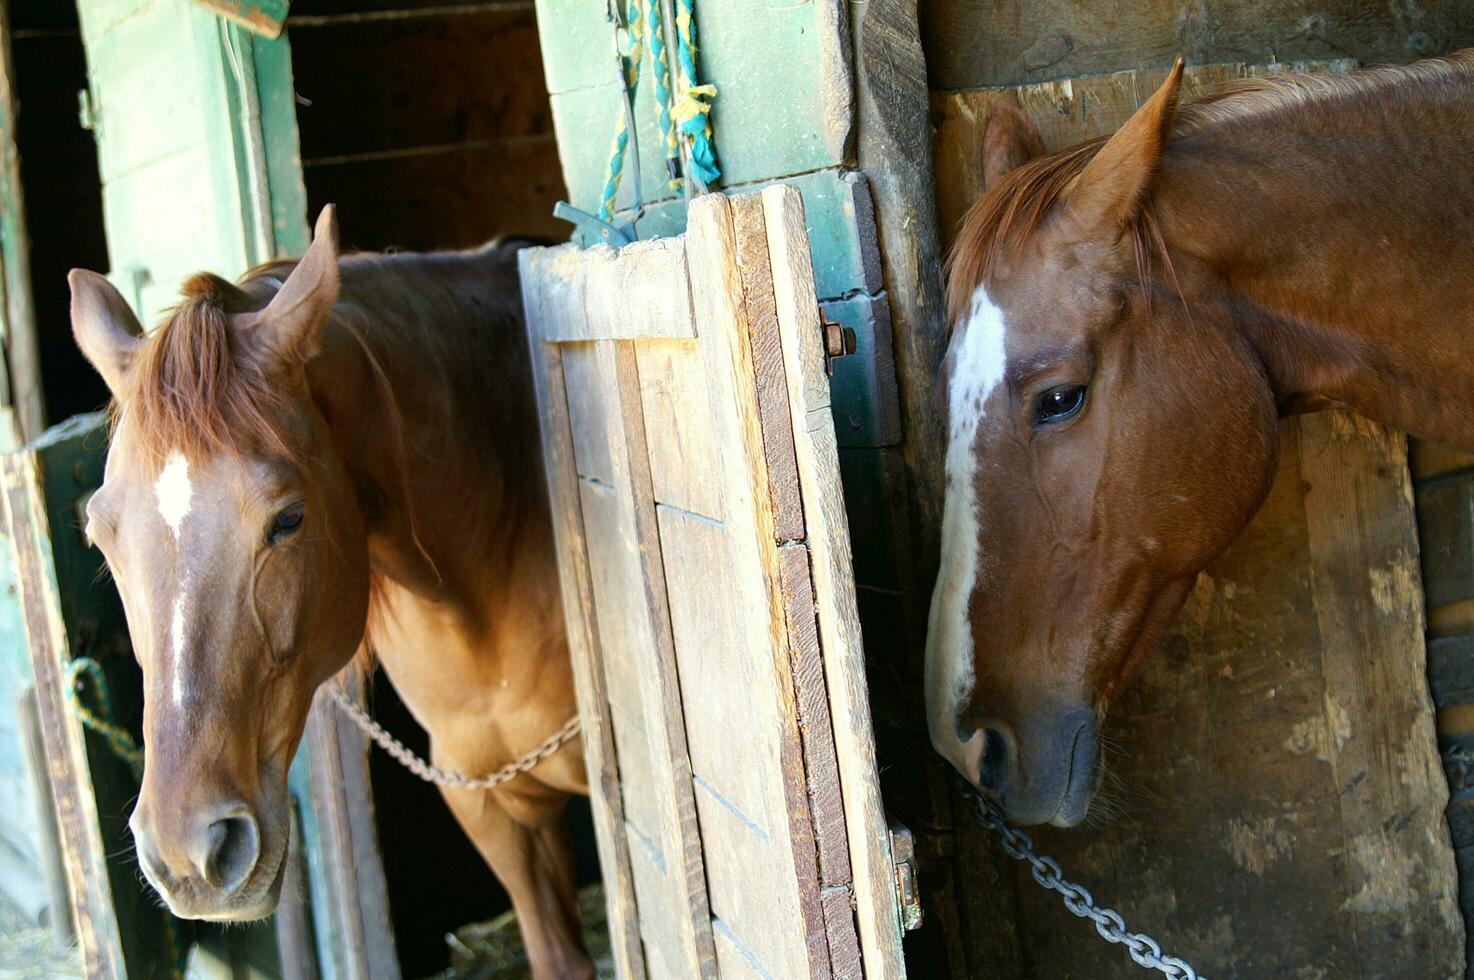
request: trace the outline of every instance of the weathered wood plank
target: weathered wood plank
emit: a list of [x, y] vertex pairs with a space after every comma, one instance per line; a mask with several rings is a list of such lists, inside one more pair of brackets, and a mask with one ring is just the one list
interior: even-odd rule
[[1474, 45], [1474, 10], [1460, 0], [1428, 0], [1415, 5], [1374, 3], [1366, 0], [1252, 0], [1198, 5], [1166, 0], [1103, 7], [1074, 0], [998, 0], [982, 6], [973, 0], [935, 0], [923, 6], [921, 25], [932, 89], [947, 90], [1014, 85], [1113, 72], [1127, 68], [1167, 68], [1179, 54], [1196, 64], [1242, 60], [1247, 53], [1287, 60], [1351, 57], [1367, 63], [1397, 63]]
[[773, 516], [775, 540], [779, 543], [801, 539], [804, 535], [802, 506], [781, 348], [773, 296], [772, 278], [761, 197], [753, 193], [730, 199], [737, 263], [743, 288], [746, 323], [754, 373], [770, 504]]
[[809, 797], [818, 852], [821, 886], [848, 885], [852, 879], [832, 723], [823, 676], [822, 652], [818, 636], [808, 549], [803, 544], [791, 543], [780, 548], [780, 566], [794, 684], [797, 694], [798, 717], [802, 736]]
[[[749, 650], [768, 652], [778, 729], [778, 754], [766, 764], [776, 763], [791, 858], [773, 886], [797, 891], [806, 936], [821, 938], [808, 943], [807, 975], [828, 975], [828, 951], [822, 940], [822, 912], [818, 898], [817, 857], [806, 786], [777, 550], [779, 521], [764, 444], [764, 430], [751, 323], [762, 315], [762, 306], [743, 292], [744, 276], [739, 264], [741, 241], [728, 200], [715, 194], [692, 201], [687, 234], [688, 262], [698, 327], [706, 360], [715, 442], [722, 457], [736, 592], [729, 600], [745, 611], [743, 625]], [[799, 964], [789, 964], [790, 976], [798, 971]]]
[[[321, 855], [336, 901], [318, 914], [333, 916], [336, 964], [349, 979], [385, 977], [394, 980], [400, 976], [388, 908], [387, 885], [377, 847], [368, 779], [367, 744], [361, 732], [352, 727], [326, 695], [315, 698], [305, 738], [308, 743], [313, 804], [323, 830]], [[352, 666], [331, 683], [341, 683], [351, 698], [363, 701], [362, 680]]]
[[[604, 589], [596, 573], [593, 590], [604, 644], [622, 644], [642, 691], [641, 723], [649, 752], [653, 824], [642, 829], [664, 856], [661, 893], [649, 895], [637, 885], [641, 928], [651, 960], [646, 967], [657, 973], [651, 940], [657, 939], [664, 965], [676, 976], [714, 975], [716, 969], [686, 737], [671, 630], [670, 615], [641, 407], [638, 375], [633, 345], [623, 341], [593, 344], [600, 375], [610, 381], [603, 433], [608, 442], [616, 526], [591, 531], [587, 543], [591, 562], [605, 562], [609, 568]], [[630, 789], [625, 786], [625, 805], [633, 811]], [[617, 297], [603, 296], [597, 302], [615, 302]]]
[[676, 238], [637, 242], [615, 251], [607, 246], [597, 247], [584, 254], [589, 267], [587, 286], [590, 297], [602, 297], [604, 301], [588, 305], [587, 336], [573, 334], [550, 336], [549, 340], [628, 340], [658, 338], [679, 339], [695, 337], [695, 329], [685, 268], [684, 241]]
[[637, 345], [637, 360], [656, 502], [721, 521], [725, 513], [720, 484], [720, 461], [714, 451], [703, 358], [695, 341], [650, 341]]
[[122, 978], [127, 975], [122, 937], [118, 928], [90, 767], [81, 722], [66, 708], [64, 670], [72, 655], [62, 611], [62, 598], [52, 557], [51, 530], [38, 455], [30, 450], [0, 456], [0, 476], [4, 483], [6, 535], [14, 547], [18, 589], [24, 614], [41, 721], [74, 916], [84, 966], [89, 977]]
[[902, 977], [905, 973], [888, 828], [879, 790], [868, 690], [853, 580], [848, 528], [838, 476], [838, 460], [813, 289], [813, 273], [805, 234], [802, 202], [793, 189], [777, 186], [763, 192], [776, 310], [780, 328], [801, 483], [819, 631], [829, 695], [853, 870], [856, 906], [866, 977]]
[[[31, 244], [28, 231], [16, 130], [18, 104], [8, 5], [0, 5], [0, 295], [4, 308], [0, 323], [0, 340], [4, 345], [8, 376], [0, 380], [4, 387], [0, 404], [14, 409], [16, 415], [6, 423], [12, 428], [18, 423], [22, 438], [37, 439], [45, 427], [45, 411], [30, 263]], [[3, 432], [5, 449], [17, 444], [12, 432]]]
[[559, 347], [545, 342], [542, 295], [549, 284], [529, 271], [547, 250], [523, 250], [519, 259], [546, 473], [554, 527], [563, 608], [568, 630], [570, 655], [581, 722], [581, 734], [614, 959], [620, 977], [639, 978], [645, 974], [628, 844], [624, 829], [623, 802], [605, 687], [605, 672], [588, 565], [565, 377]]

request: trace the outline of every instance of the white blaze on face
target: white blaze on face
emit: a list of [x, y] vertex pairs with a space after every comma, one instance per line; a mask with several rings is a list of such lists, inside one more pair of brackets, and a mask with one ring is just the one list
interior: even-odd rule
[[155, 491], [160, 515], [171, 531], [176, 541], [180, 576], [173, 605], [170, 632], [172, 652], [171, 677], [171, 691], [175, 707], [182, 707], [187, 693], [184, 682], [187, 627], [187, 575], [185, 569], [186, 550], [183, 539], [184, 523], [191, 510], [192, 494], [188, 462], [184, 455], [176, 450], [170, 454], [155, 484]]
[[982, 732], [974, 732], [965, 743], [958, 733], [958, 714], [972, 696], [975, 680], [973, 639], [969, 617], [969, 601], [978, 584], [981, 521], [975, 484], [979, 465], [974, 446], [987, 401], [1004, 376], [1006, 327], [1002, 313], [980, 285], [974, 294], [966, 321], [959, 325], [948, 388], [949, 431], [941, 561], [929, 617], [925, 665], [926, 699], [930, 737], [935, 748], [972, 782], [977, 780], [984, 741]]
[[192, 488], [189, 477], [188, 461], [181, 452], [174, 451], [169, 456], [155, 484], [155, 491], [160, 514], [173, 533], [178, 542], [184, 520], [191, 510]]

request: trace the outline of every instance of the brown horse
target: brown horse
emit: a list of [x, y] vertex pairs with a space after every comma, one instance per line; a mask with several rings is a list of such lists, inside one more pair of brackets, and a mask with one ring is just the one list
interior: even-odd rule
[[[87, 535], [103, 549], [121, 594], [145, 684], [143, 788], [132, 821], [141, 869], [177, 915], [236, 921], [268, 915], [278, 900], [289, 833], [286, 778], [316, 690], [362, 650], [376, 654], [407, 705], [430, 734], [439, 766], [477, 777], [525, 754], [575, 713], [513, 248], [424, 255], [338, 255], [332, 208], [328, 208], [303, 259], [257, 269], [236, 285], [206, 274], [185, 283], [183, 303], [147, 338], [122, 298], [102, 276], [77, 270], [71, 274], [75, 339], [114, 394], [114, 428], [103, 484], [88, 505]], [[512, 898], [537, 977], [591, 976], [580, 937], [571, 856], [560, 818], [569, 795], [587, 791], [576, 740], [526, 774], [488, 792], [445, 789], [446, 802]]]
[[1182, 64], [1114, 136], [1036, 160], [1038, 137], [1018, 112], [996, 112], [985, 131], [987, 192], [966, 217], [947, 270], [952, 336], [941, 379], [949, 427], [943, 560], [930, 614], [926, 681], [930, 735], [937, 750], [1019, 822], [1073, 825], [1084, 817], [1100, 780], [1099, 728], [1106, 709], [1181, 605], [1197, 574], [1231, 542], [1263, 502], [1276, 470], [1279, 416], [1341, 406], [1421, 436], [1474, 448], [1474, 50], [1437, 60], [1340, 76], [1287, 76], [1247, 82], [1178, 110]]

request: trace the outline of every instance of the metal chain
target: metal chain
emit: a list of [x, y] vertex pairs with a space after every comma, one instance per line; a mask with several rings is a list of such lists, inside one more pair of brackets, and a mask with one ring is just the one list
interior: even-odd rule
[[470, 790], [488, 790], [528, 772], [560, 749], [580, 733], [580, 721], [577, 715], [571, 718], [557, 731], [524, 756], [485, 776], [475, 779], [441, 769], [423, 760], [369, 716], [363, 708], [335, 684], [328, 684], [327, 690], [330, 697], [367, 735], [391, 756], [424, 781], [444, 786]]
[[963, 791], [980, 823], [1000, 834], [1003, 850], [1011, 857], [1029, 863], [1035, 881], [1043, 887], [1058, 893], [1067, 909], [1077, 917], [1091, 919], [1100, 937], [1111, 943], [1124, 945], [1134, 961], [1142, 967], [1159, 971], [1173, 980], [1205, 980], [1185, 960], [1163, 954], [1160, 944], [1148, 935], [1128, 931], [1121, 915], [1112, 909], [1098, 906], [1087, 889], [1064, 878], [1061, 867], [1052, 857], [1039, 855], [1035, 850], [1032, 838], [1026, 833], [1008, 825], [997, 806], [968, 785]]

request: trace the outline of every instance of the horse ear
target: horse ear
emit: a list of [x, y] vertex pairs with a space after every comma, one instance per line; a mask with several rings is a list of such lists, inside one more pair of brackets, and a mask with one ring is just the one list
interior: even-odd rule
[[101, 375], [114, 397], [120, 397], [128, 370], [145, 343], [141, 326], [123, 296], [104, 276], [87, 270], [73, 269], [68, 274], [71, 297], [70, 312], [75, 340], [84, 356]]
[[993, 103], [985, 125], [982, 142], [983, 182], [984, 191], [992, 187], [1006, 174], [1043, 153], [1043, 141], [1034, 123], [1018, 106], [1005, 100]]
[[338, 237], [334, 206], [330, 204], [324, 207], [317, 220], [312, 243], [268, 305], [252, 318], [247, 336], [258, 355], [284, 363], [303, 363], [314, 353], [317, 331], [326, 319], [339, 294]]
[[1117, 235], [1127, 226], [1149, 194], [1152, 180], [1175, 118], [1185, 61], [1178, 57], [1161, 86], [1102, 147], [1076, 180], [1066, 196], [1071, 212], [1091, 232]]

